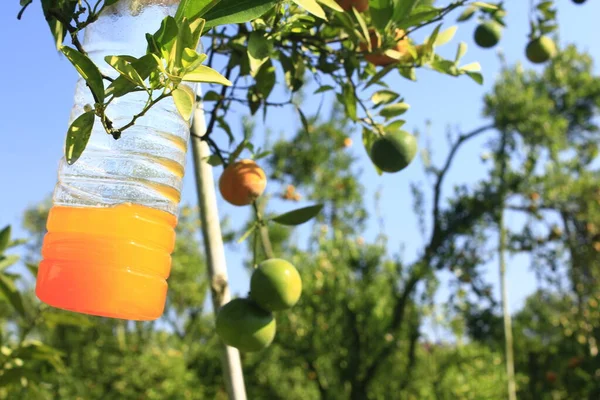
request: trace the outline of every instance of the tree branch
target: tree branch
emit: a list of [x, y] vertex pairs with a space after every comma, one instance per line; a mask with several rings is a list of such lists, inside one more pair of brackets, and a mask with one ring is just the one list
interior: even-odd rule
[[438, 178], [434, 188], [433, 220], [432, 238], [430, 241], [430, 246], [433, 242], [433, 237], [438, 234], [440, 227], [439, 215], [440, 213], [440, 201], [442, 189], [442, 185], [446, 176], [459, 149], [464, 143], [480, 134], [481, 134], [494, 127], [495, 126], [491, 124], [479, 128], [465, 134], [460, 135], [458, 139], [453, 145], [441, 171], [438, 174]]

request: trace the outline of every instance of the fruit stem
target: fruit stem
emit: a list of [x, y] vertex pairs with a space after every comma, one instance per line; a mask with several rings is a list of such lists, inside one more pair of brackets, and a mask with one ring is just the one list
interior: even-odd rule
[[[262, 217], [262, 214], [257, 203], [256, 199], [252, 204], [254, 210], [259, 233], [264, 254], [267, 259], [274, 258], [274, 256], [266, 222]], [[256, 254], [256, 246], [254, 250]]]

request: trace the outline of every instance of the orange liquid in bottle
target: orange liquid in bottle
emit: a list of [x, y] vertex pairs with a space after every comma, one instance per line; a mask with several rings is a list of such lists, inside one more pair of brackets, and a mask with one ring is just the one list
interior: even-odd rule
[[54, 307], [92, 315], [134, 320], [153, 320], [159, 318], [163, 313], [171, 264], [171, 254], [174, 247], [177, 218], [170, 213], [139, 205], [124, 204], [108, 208], [54, 206], [50, 212], [47, 224], [48, 232], [44, 239], [42, 250], [43, 260], [40, 264], [37, 278], [36, 293], [40, 300]]

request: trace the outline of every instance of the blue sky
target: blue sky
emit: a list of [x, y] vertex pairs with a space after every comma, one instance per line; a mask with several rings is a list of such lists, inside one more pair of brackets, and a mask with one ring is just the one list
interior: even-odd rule
[[[20, 222], [24, 209], [40, 201], [54, 189], [59, 158], [62, 154], [65, 134], [73, 100], [76, 73], [65, 59], [57, 54], [37, 1], [26, 11], [22, 21], [15, 19], [20, 7], [17, 0], [11, 0], [0, 14], [0, 25], [3, 35], [4, 60], [0, 67], [0, 76], [4, 76], [3, 95], [0, 99], [0, 182], [2, 189], [0, 199], [0, 226], [13, 223], [17, 235], [22, 232]], [[444, 130], [450, 125], [468, 131], [487, 123], [481, 116], [482, 97], [493, 84], [501, 66], [495, 50], [502, 50], [509, 64], [522, 61], [527, 69], [535, 67], [524, 59], [524, 49], [527, 41], [528, 19], [526, 1], [507, 1], [506, 5], [509, 13], [506, 21], [508, 26], [497, 49], [485, 50], [476, 47], [472, 40], [475, 21], [461, 24], [454, 40], [440, 49], [441, 54], [453, 58], [458, 41], [466, 41], [469, 49], [462, 63], [480, 61], [485, 80], [482, 87], [465, 77], [453, 78], [423, 70], [417, 72], [418, 82], [411, 82], [395, 75], [389, 79], [390, 85], [404, 96], [411, 108], [406, 115], [408, 130], [424, 131], [426, 119], [432, 121], [428, 139], [432, 143], [434, 163], [440, 163], [448, 149]], [[372, 208], [375, 191], [382, 190], [380, 204], [391, 251], [400, 251], [410, 260], [423, 246], [413, 213], [409, 182], [420, 182], [426, 189], [431, 183], [424, 177], [420, 161], [415, 162], [404, 172], [379, 177], [372, 169], [360, 143], [360, 131], [352, 133], [355, 144], [350, 150], [360, 158], [361, 180], [367, 189], [365, 200]], [[559, 6], [560, 44], [574, 43], [582, 50], [590, 52], [594, 59], [600, 60], [600, 45], [591, 33], [596, 30], [597, 17], [600, 13], [600, 2], [588, 1], [583, 7], [566, 0], [561, 0]], [[482, 140], [474, 142], [462, 150], [451, 171], [446, 189], [459, 182], [472, 182], [483, 175], [479, 158]], [[529, 272], [527, 258], [509, 258], [510, 307], [515, 310], [535, 287], [533, 275]], [[247, 291], [248, 279], [241, 266], [246, 247], [240, 247], [239, 252], [228, 248], [229, 271], [234, 292], [243, 293]], [[277, 134], [292, 135], [301, 124], [292, 109], [270, 113], [269, 128]], [[219, 200], [220, 215], [229, 214], [237, 226], [248, 218], [248, 210], [235, 208]], [[195, 187], [189, 162], [181, 201], [195, 204]], [[489, 265], [487, 274], [498, 295], [496, 265]], [[377, 233], [377, 225], [374, 220], [364, 237], [371, 240]], [[453, 13], [443, 27], [452, 26], [458, 14]], [[507, 223], [519, 223], [518, 216], [509, 215]], [[278, 210], [294, 207], [274, 202]], [[422, 39], [431, 29], [426, 29], [414, 39]], [[222, 171], [217, 168], [216, 177]]]

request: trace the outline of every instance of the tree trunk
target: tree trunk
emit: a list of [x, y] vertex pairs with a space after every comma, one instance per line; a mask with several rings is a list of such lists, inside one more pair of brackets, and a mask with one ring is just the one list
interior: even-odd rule
[[[199, 138], [207, 132], [202, 103], [198, 102], [194, 115], [191, 141], [193, 153], [194, 169], [202, 231], [205, 248], [208, 276], [210, 284], [213, 307], [216, 316], [219, 308], [230, 300], [224, 249], [217, 207], [212, 166], [203, 160], [211, 154], [207, 144]], [[238, 350], [222, 344], [221, 361], [226, 388], [230, 400], [246, 400], [244, 380], [240, 357]]]

